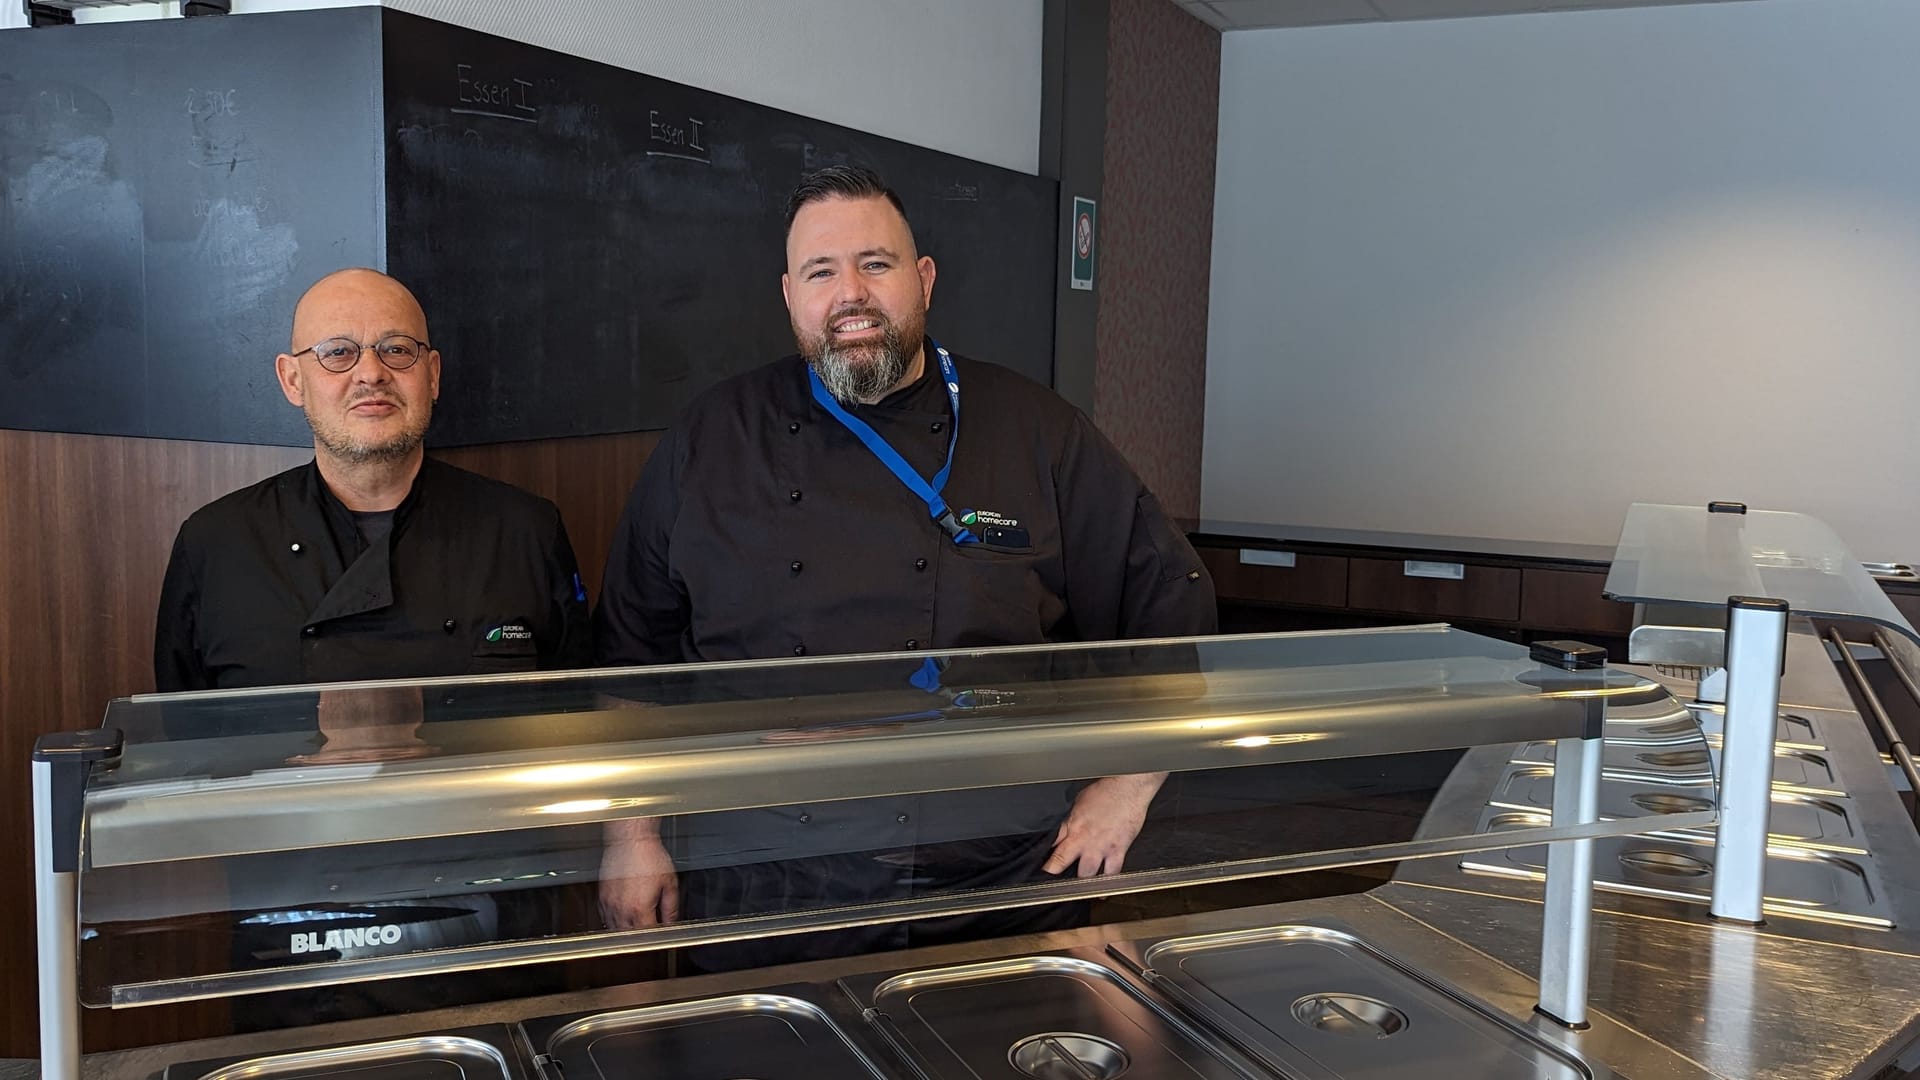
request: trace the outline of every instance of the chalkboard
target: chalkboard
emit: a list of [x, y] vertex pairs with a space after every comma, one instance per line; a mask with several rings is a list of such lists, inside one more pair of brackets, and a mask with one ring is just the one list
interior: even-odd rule
[[0, 427], [275, 444], [310, 442], [304, 422], [274, 384], [273, 356], [286, 347], [292, 305], [310, 282], [336, 267], [379, 263], [381, 177], [368, 147], [377, 146], [379, 13], [367, 10], [39, 28], [0, 33]]
[[448, 444], [663, 428], [694, 393], [715, 381], [794, 351], [781, 293], [785, 200], [804, 170], [836, 162], [871, 165], [902, 194], [920, 246], [940, 267], [928, 329], [947, 346], [1051, 382], [1055, 183], [678, 84], [397, 12], [387, 12], [385, 40], [389, 269], [427, 299], [445, 361], [442, 416], [434, 436]]
[[272, 380], [272, 356], [285, 346], [293, 303], [309, 283], [339, 266], [383, 267], [419, 294], [444, 361], [443, 394], [429, 441], [444, 446], [663, 428], [699, 389], [794, 349], [780, 292], [786, 196], [804, 170], [840, 161], [874, 166], [904, 197], [921, 249], [940, 265], [928, 329], [947, 346], [1051, 382], [1056, 183], [404, 13], [361, 8], [37, 29], [0, 34], [0, 427], [297, 445], [311, 438]]

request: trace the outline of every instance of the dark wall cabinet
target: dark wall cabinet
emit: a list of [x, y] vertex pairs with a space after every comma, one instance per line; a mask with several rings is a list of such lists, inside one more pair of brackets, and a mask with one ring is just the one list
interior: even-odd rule
[[[1200, 531], [1191, 536], [1216, 585], [1224, 628], [1233, 631], [1283, 630], [1393, 623], [1442, 621], [1517, 640], [1570, 636], [1613, 647], [1615, 659], [1624, 659], [1624, 638], [1632, 630], [1633, 605], [1607, 599], [1602, 593], [1610, 565], [1603, 560], [1570, 558], [1544, 547], [1538, 558], [1511, 550], [1486, 555], [1443, 547], [1385, 546], [1375, 543], [1294, 542]], [[1915, 625], [1920, 625], [1920, 582], [1892, 581], [1882, 583], [1897, 608]]]
[[1239, 630], [1285, 629], [1411, 621], [1445, 621], [1520, 640], [1549, 636], [1578, 636], [1604, 644], [1622, 641], [1632, 626], [1632, 606], [1603, 597], [1607, 564], [1417, 549], [1347, 548], [1317, 544], [1275, 545], [1270, 541], [1200, 534], [1193, 539], [1213, 578], [1223, 610], [1223, 626]]

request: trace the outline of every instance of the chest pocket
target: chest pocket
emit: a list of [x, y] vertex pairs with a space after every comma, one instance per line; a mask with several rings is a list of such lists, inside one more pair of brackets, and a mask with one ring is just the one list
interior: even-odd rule
[[495, 674], [534, 671], [538, 665], [538, 647], [531, 619], [524, 616], [482, 621], [478, 626], [468, 667], [469, 674]]
[[1066, 614], [1065, 599], [1047, 581], [1050, 559], [1033, 549], [1009, 550], [980, 544], [956, 545], [942, 545], [937, 615], [941, 640], [953, 647], [1043, 642]]

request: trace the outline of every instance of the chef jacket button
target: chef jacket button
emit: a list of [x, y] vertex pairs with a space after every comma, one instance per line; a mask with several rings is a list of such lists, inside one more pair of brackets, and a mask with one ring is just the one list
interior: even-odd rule
[[318, 626], [312, 625], [304, 627], [303, 634], [308, 637], [314, 637], [318, 635], [319, 631]]
[[798, 421], [790, 422], [788, 429], [791, 434], [796, 434], [800, 431], [801, 425]]
[[809, 824], [812, 819], [810, 813], [803, 812], [799, 814], [797, 819], [800, 824]]
[[902, 824], [908, 823], [910, 819], [908, 814], [904, 813], [899, 813], [896, 817], [896, 822]]
[[919, 558], [915, 560], [914, 567], [917, 571], [924, 571], [928, 565], [928, 560], [924, 558]]
[[905, 646], [909, 650], [918, 648], [919, 644], [918, 639], [906, 639]]
[[803, 492], [799, 489], [794, 489], [789, 494], [790, 501], [796, 503], [801, 501]]
[[931, 426], [931, 431], [936, 434], [942, 432], [945, 426], [943, 421], [934, 421]]
[[443, 623], [443, 630], [449, 634], [455, 631], [457, 624], [454, 619], [448, 618]]
[[799, 560], [795, 560], [790, 563], [790, 571], [795, 574], [799, 574], [803, 569], [803, 562]]
[[795, 645], [792, 651], [794, 656], [801, 656], [805, 654], [806, 650], [803, 644]]
[[302, 551], [302, 544], [295, 542], [290, 544], [290, 552], [297, 554]]

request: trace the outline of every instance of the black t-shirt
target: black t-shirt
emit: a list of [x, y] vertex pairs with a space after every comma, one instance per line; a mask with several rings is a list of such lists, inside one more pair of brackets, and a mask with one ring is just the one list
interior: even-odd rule
[[391, 532], [395, 513], [394, 509], [384, 511], [351, 511], [356, 528], [363, 542], [370, 547], [382, 543]]

